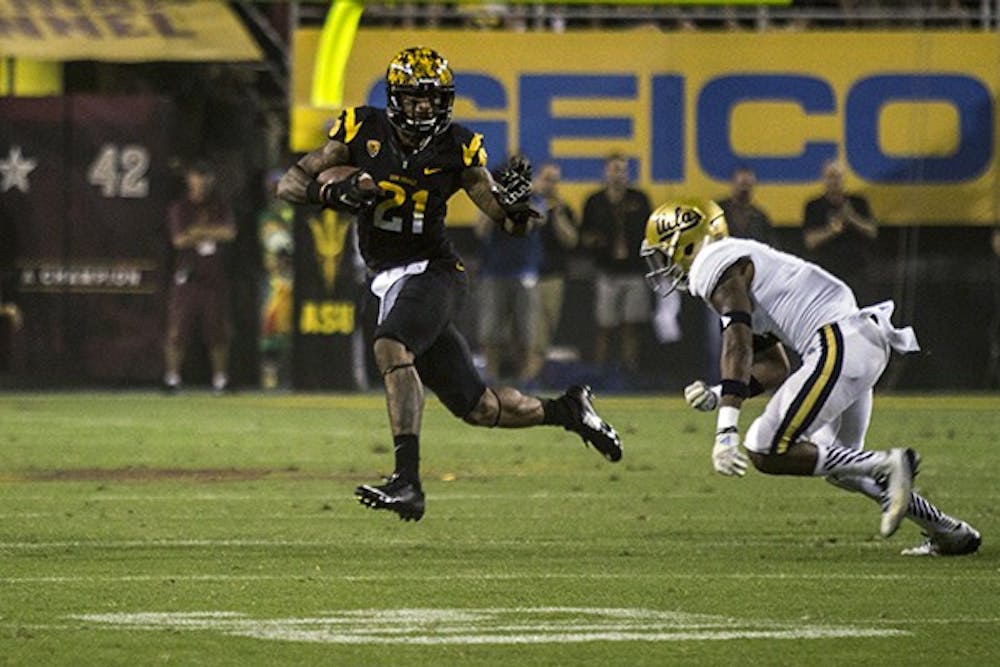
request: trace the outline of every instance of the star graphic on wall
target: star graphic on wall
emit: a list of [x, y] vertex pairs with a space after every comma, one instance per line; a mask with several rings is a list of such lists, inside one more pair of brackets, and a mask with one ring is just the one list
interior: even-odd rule
[[37, 160], [24, 158], [21, 147], [16, 145], [11, 147], [7, 159], [0, 159], [0, 176], [2, 180], [0, 184], [0, 193], [4, 193], [11, 189], [15, 188], [27, 194], [30, 190], [28, 176], [37, 166]]

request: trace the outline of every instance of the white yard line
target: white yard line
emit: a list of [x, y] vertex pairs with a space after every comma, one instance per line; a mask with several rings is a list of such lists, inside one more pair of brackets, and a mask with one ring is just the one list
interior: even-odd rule
[[406, 644], [411, 645], [490, 645], [613, 642], [719, 641], [741, 639], [808, 639], [906, 636], [912, 633], [902, 629], [823, 624], [788, 623], [764, 620], [745, 621], [724, 616], [644, 609], [614, 608], [541, 607], [533, 608], [370, 609], [333, 611], [319, 617], [259, 619], [232, 612], [159, 613], [155, 612], [88, 614], [70, 616], [75, 621], [119, 631], [155, 630], [212, 631], [226, 635], [269, 640], [362, 645]]
[[793, 640], [816, 639], [903, 636], [910, 634], [902, 631], [871, 629], [824, 629], [820, 628], [776, 631], [682, 631], [661, 633], [593, 632], [493, 635], [414, 636], [396, 637], [355, 635], [316, 631], [278, 630], [262, 628], [233, 634], [261, 639], [322, 643], [365, 645], [384, 645], [395, 644], [418, 645], [508, 645], [599, 642], [718, 641], [744, 639], [789, 639]]

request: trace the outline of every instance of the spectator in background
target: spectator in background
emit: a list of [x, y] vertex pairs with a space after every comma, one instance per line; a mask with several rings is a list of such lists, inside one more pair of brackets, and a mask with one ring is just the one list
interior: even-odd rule
[[581, 244], [593, 254], [598, 272], [595, 284], [595, 317], [598, 328], [595, 350], [595, 361], [604, 367], [612, 361], [612, 342], [619, 344], [617, 358], [628, 372], [637, 373], [639, 369], [639, 343], [640, 327], [650, 321], [651, 312], [650, 296], [644, 280], [645, 267], [636, 251], [643, 239], [645, 223], [651, 211], [649, 199], [644, 193], [631, 187], [626, 156], [613, 154], [605, 161], [604, 186], [585, 201], [581, 227]]
[[756, 175], [753, 169], [745, 165], [739, 165], [732, 172], [730, 196], [717, 202], [725, 214], [730, 237], [753, 239], [777, 248], [776, 236], [769, 216], [764, 210], [757, 206], [754, 200], [754, 191], [756, 184]]
[[196, 330], [200, 330], [209, 353], [213, 388], [217, 393], [225, 390], [228, 383], [227, 367], [231, 329], [231, 306], [226, 247], [237, 236], [232, 207], [215, 192], [215, 171], [207, 162], [196, 161], [185, 169], [186, 195], [168, 206], [168, 228], [175, 255], [174, 271], [168, 302], [168, 317], [165, 350], [165, 366], [164, 385], [169, 392], [180, 389], [184, 355]]
[[866, 304], [874, 302], [868, 273], [875, 258], [878, 228], [873, 219], [868, 201], [860, 195], [846, 193], [844, 185], [845, 168], [841, 162], [833, 160], [825, 164], [822, 171], [824, 194], [807, 202], [804, 210], [803, 231], [804, 246], [813, 261], [845, 281], [857, 295], [860, 303]]
[[537, 379], [543, 370], [546, 354], [553, 340], [561, 318], [568, 256], [577, 247], [579, 239], [578, 223], [570, 206], [559, 197], [558, 188], [561, 177], [561, 168], [554, 162], [546, 162], [539, 166], [533, 185], [532, 207], [543, 216], [536, 225], [541, 238], [542, 257], [537, 290], [537, 307], [532, 348], [525, 376], [531, 380]]
[[538, 295], [537, 288], [542, 258], [542, 242], [539, 228], [535, 227], [523, 237], [516, 237], [507, 233], [485, 214], [478, 218], [475, 233], [481, 244], [481, 261], [479, 277], [479, 339], [485, 358], [485, 373], [488, 382], [501, 378], [506, 371], [505, 363], [513, 365], [514, 375], [521, 384], [531, 380], [530, 356], [538, 307]]
[[290, 358], [292, 343], [293, 279], [293, 226], [295, 214], [294, 205], [276, 198], [276, 185], [283, 172], [273, 171], [268, 173], [265, 184], [268, 201], [267, 205], [258, 216], [258, 236], [261, 248], [264, 274], [260, 291], [260, 336], [259, 341], [261, 357], [260, 381], [262, 389], [272, 389], [289, 385]]

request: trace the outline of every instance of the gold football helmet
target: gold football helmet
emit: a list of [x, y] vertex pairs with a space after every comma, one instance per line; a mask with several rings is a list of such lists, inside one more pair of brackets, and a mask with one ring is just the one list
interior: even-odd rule
[[[454, 77], [446, 59], [434, 50], [426, 47], [411, 47], [399, 52], [389, 64], [386, 72], [387, 112], [390, 122], [401, 131], [411, 136], [422, 139], [444, 132], [451, 123], [455, 94]], [[418, 98], [430, 101], [431, 112], [426, 115], [419, 115], [414, 112], [412, 100]]]
[[644, 239], [639, 253], [646, 261], [650, 269], [645, 277], [651, 288], [661, 296], [665, 296], [677, 289], [687, 291], [689, 273], [695, 257], [706, 244], [728, 236], [728, 229], [722, 209], [713, 200], [691, 199], [672, 200], [655, 209], [647, 220]]

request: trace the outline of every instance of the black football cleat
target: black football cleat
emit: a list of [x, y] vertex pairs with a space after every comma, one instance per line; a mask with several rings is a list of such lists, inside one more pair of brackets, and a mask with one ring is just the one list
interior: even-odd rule
[[926, 540], [921, 544], [915, 547], [903, 550], [901, 554], [905, 556], [961, 556], [976, 553], [980, 547], [982, 539], [980, 533], [962, 520], [953, 530], [933, 533], [928, 535]]
[[419, 482], [415, 482], [401, 477], [395, 473], [386, 479], [385, 483], [381, 485], [360, 485], [355, 490], [355, 496], [361, 504], [373, 509], [390, 510], [397, 513], [402, 521], [419, 521], [425, 513], [425, 497]]
[[566, 392], [566, 396], [571, 399], [571, 403], [574, 407], [575, 423], [565, 428], [580, 435], [584, 442], [598, 450], [609, 462], [618, 462], [622, 457], [623, 450], [619, 436], [613, 427], [600, 417], [593, 408], [593, 394], [589, 386], [572, 386]]

